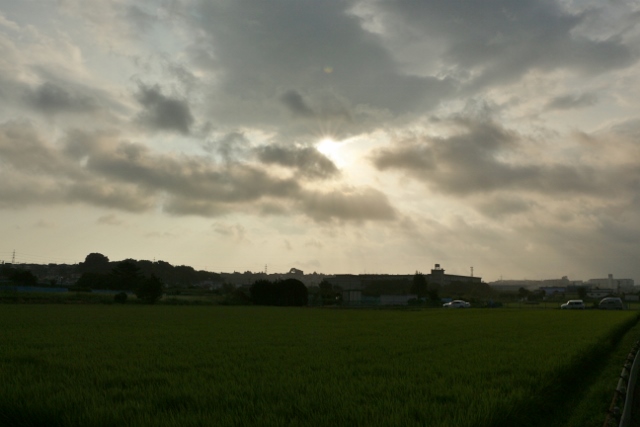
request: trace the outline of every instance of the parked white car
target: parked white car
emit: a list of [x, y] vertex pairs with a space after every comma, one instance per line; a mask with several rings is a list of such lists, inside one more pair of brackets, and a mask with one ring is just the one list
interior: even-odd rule
[[470, 307], [470, 303], [462, 300], [453, 300], [453, 301], [443, 304], [444, 309], [445, 308], [468, 308]]
[[583, 301], [584, 300], [570, 300], [566, 303], [562, 304], [560, 308], [563, 309], [585, 309], [585, 305]]

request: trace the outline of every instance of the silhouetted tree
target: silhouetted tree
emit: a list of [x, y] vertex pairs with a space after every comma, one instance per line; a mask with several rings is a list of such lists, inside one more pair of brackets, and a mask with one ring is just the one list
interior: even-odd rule
[[220, 291], [221, 294], [226, 295], [231, 294], [236, 290], [236, 286], [232, 284], [228, 283], [224, 283], [221, 288]]
[[275, 283], [279, 296], [279, 305], [290, 306], [306, 306], [308, 302], [308, 291], [306, 286], [299, 280], [291, 278]]
[[37, 278], [31, 271], [14, 268], [5, 266], [2, 270], [2, 275], [8, 278], [11, 283], [18, 286], [37, 286], [38, 282]]
[[531, 291], [523, 287], [520, 287], [518, 290], [518, 296], [522, 299], [527, 299], [531, 293]]
[[440, 298], [439, 297], [439, 287], [435, 286], [430, 288], [427, 291], [427, 295], [430, 301], [433, 302], [438, 302]]
[[253, 283], [250, 289], [250, 298], [253, 303], [259, 305], [297, 306], [302, 306], [307, 305], [308, 299], [308, 291], [305, 285], [300, 281], [296, 279], [286, 279], [286, 280], [275, 282], [271, 282], [267, 280], [259, 280]]
[[139, 268], [133, 260], [126, 260], [117, 264], [115, 268], [112, 271], [112, 280], [111, 289], [128, 290], [136, 290], [140, 285], [143, 278]]
[[99, 253], [89, 253], [86, 257], [84, 262], [80, 264], [79, 268], [81, 272], [102, 273], [107, 273], [111, 270], [111, 266], [109, 263], [109, 258]]
[[108, 274], [92, 272], [84, 272], [81, 276], [76, 282], [75, 286], [82, 288], [99, 289], [110, 289], [112, 284], [112, 276]]
[[236, 289], [234, 288], [231, 292], [224, 294], [224, 298], [221, 302], [222, 305], [246, 305], [251, 304], [250, 296], [249, 298], [242, 289]]
[[253, 283], [250, 288], [250, 298], [253, 303], [257, 305], [276, 305], [277, 296], [274, 284], [270, 281], [266, 280], [258, 280]]
[[412, 281], [411, 293], [416, 294], [417, 298], [421, 299], [425, 297], [427, 290], [427, 282], [425, 276], [421, 273], [416, 271]]
[[336, 304], [337, 298], [336, 300], [337, 293], [332, 284], [324, 278], [319, 284], [319, 291], [321, 299], [323, 305], [332, 305]]
[[141, 280], [139, 285], [135, 291], [136, 297], [146, 303], [152, 304], [158, 301], [162, 296], [164, 287], [162, 282], [153, 274], [149, 277], [145, 278]]

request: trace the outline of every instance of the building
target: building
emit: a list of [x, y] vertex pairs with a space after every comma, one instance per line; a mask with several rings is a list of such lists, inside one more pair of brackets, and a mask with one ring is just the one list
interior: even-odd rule
[[545, 297], [547, 297], [557, 295], [563, 295], [567, 292], [567, 288], [565, 287], [553, 286], [547, 286], [543, 287], [540, 287], [539, 290], [543, 292]]
[[429, 284], [437, 284], [441, 286], [445, 286], [454, 282], [473, 283], [483, 283], [480, 277], [469, 276], [455, 275], [445, 274], [445, 270], [441, 268], [440, 264], [435, 264], [434, 268], [432, 269], [430, 274], [426, 275], [426, 279]]
[[613, 277], [613, 274], [608, 274], [608, 278], [594, 279], [589, 279], [587, 283], [591, 288], [607, 288], [615, 290], [615, 293], [619, 293], [625, 291], [629, 292], [637, 290], [635, 288], [634, 279], [617, 279]]
[[[407, 298], [398, 299], [389, 297], [389, 295], [403, 295], [407, 296], [411, 295], [410, 289], [413, 283], [414, 274], [404, 275], [376, 274], [363, 274], [359, 275], [347, 274], [339, 274], [332, 277], [327, 277], [327, 280], [334, 286], [342, 289], [344, 304], [359, 305], [362, 300], [362, 291], [374, 292], [380, 295], [385, 295], [389, 301], [399, 301]], [[445, 270], [441, 268], [440, 264], [435, 264], [430, 274], [424, 275], [428, 284], [433, 285], [445, 286], [455, 282], [470, 283], [482, 283], [482, 279], [478, 277], [445, 274]]]

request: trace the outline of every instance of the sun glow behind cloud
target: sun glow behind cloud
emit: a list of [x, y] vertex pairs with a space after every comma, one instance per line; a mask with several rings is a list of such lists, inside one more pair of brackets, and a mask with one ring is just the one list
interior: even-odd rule
[[346, 143], [343, 141], [336, 141], [330, 137], [326, 137], [319, 141], [317, 145], [316, 144], [316, 149], [335, 163], [339, 168], [343, 168], [347, 163], [346, 159], [342, 152], [342, 148]]

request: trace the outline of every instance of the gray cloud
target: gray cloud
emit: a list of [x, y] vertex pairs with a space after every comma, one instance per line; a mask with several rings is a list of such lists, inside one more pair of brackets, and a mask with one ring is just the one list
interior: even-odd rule
[[176, 131], [184, 134], [188, 134], [193, 123], [194, 119], [187, 101], [166, 96], [162, 92], [160, 86], [156, 85], [152, 86], [147, 86], [143, 84], [139, 84], [139, 91], [136, 96], [138, 101], [146, 109], [137, 117], [141, 122], [153, 129], [168, 131]]
[[150, 208], [152, 201], [150, 197], [134, 185], [128, 184], [117, 186], [99, 177], [89, 174], [74, 157], [67, 157], [66, 153], [44, 140], [29, 122], [9, 122], [0, 126], [0, 163], [3, 167], [0, 173], [5, 184], [2, 191], [4, 206], [20, 206], [32, 204], [58, 204], [72, 202], [79, 202], [131, 211], [143, 211]]
[[359, 189], [345, 189], [341, 191], [319, 192], [309, 192], [302, 194], [298, 202], [306, 214], [318, 221], [340, 220], [347, 221], [381, 220], [386, 221], [395, 219], [397, 215], [396, 211], [390, 204], [386, 196], [381, 192], [371, 188], [363, 188]]
[[[605, 130], [601, 136], [602, 137], [615, 137], [615, 135], [619, 135], [630, 140], [633, 143], [640, 139], [640, 118], [630, 118], [632, 119], [625, 120], [619, 123], [613, 125], [610, 130]], [[637, 147], [637, 144], [633, 144], [634, 147]]]
[[298, 171], [299, 175], [310, 178], [320, 179], [324, 179], [337, 176], [340, 172], [333, 162], [315, 149], [316, 148], [308, 147], [301, 148], [270, 145], [256, 148], [256, 153], [260, 161], [266, 164], [276, 164], [287, 167], [293, 168]]
[[484, 215], [487, 217], [499, 220], [514, 215], [530, 213], [538, 205], [533, 201], [525, 199], [516, 195], [508, 195], [506, 196], [498, 196], [491, 198], [482, 200], [476, 204], [476, 208]]
[[0, 125], [0, 164], [6, 169], [13, 169], [19, 173], [28, 171], [32, 175], [38, 175], [54, 173], [60, 170], [62, 160], [52, 145], [48, 144], [43, 140], [30, 121], [12, 121]]
[[[341, 130], [356, 129], [365, 121], [373, 123], [375, 118], [370, 116], [383, 111], [412, 114], [417, 110], [434, 107], [446, 95], [454, 90], [453, 82], [447, 79], [409, 75], [403, 72], [377, 36], [363, 29], [359, 18], [350, 12], [351, 4], [347, 2], [283, 1], [270, 4], [245, 0], [236, 1], [202, 2], [200, 11], [202, 18], [199, 24], [208, 37], [205, 43], [200, 39], [192, 51], [199, 53], [191, 60], [203, 66], [201, 59], [203, 51], [216, 59], [207, 66], [215, 75], [218, 83], [210, 97], [209, 111], [222, 122], [235, 124], [241, 116], [244, 124], [271, 123], [284, 130], [288, 129], [290, 122], [279, 114], [276, 106], [283, 104], [292, 115], [289, 119], [324, 117], [334, 118], [339, 116], [353, 121], [341, 124]], [[326, 103], [328, 99], [340, 99], [341, 104], [339, 111]], [[305, 88], [303, 92], [290, 88]], [[369, 108], [369, 115], [363, 113]]]
[[247, 234], [246, 228], [239, 224], [233, 224], [235, 225], [221, 223], [217, 223], [213, 225], [214, 231], [218, 234], [223, 236], [232, 238], [238, 242], [242, 242], [247, 240], [246, 234]]
[[159, 21], [156, 17], [136, 5], [126, 6], [124, 14], [131, 23], [132, 28], [134, 28], [138, 31], [144, 32], [148, 32]]
[[14, 209], [36, 204], [39, 205], [57, 204], [64, 201], [64, 194], [58, 187], [49, 181], [39, 177], [27, 177], [4, 170], [0, 170], [0, 178], [4, 184], [0, 188], [0, 207], [7, 209]]
[[46, 82], [27, 95], [27, 101], [34, 108], [46, 114], [51, 114], [68, 112], [75, 113], [85, 113], [92, 112], [99, 109], [99, 104], [96, 99], [81, 93], [73, 92], [58, 85], [50, 82]]
[[116, 185], [97, 179], [92, 179], [91, 182], [76, 182], [65, 186], [65, 201], [84, 203], [102, 207], [112, 208], [135, 212], [144, 212], [150, 210], [153, 206], [154, 199], [143, 189], [131, 184], [127, 185]]
[[124, 224], [123, 220], [114, 214], [107, 214], [99, 217], [96, 221], [96, 223], [103, 225], [114, 226], [119, 226]]
[[575, 94], [561, 95], [553, 98], [547, 105], [547, 109], [562, 110], [574, 109], [594, 106], [598, 101], [598, 96], [593, 93], [583, 93], [579, 94]]
[[296, 116], [305, 117], [314, 117], [316, 114], [306, 103], [302, 97], [298, 92], [293, 90], [289, 90], [281, 96], [282, 103], [287, 107], [290, 112]]
[[607, 167], [597, 167], [589, 164], [547, 163], [531, 161], [510, 162], [503, 160], [522, 149], [518, 135], [508, 131], [493, 122], [479, 122], [455, 120], [457, 125], [462, 125], [462, 132], [447, 138], [424, 137], [420, 139], [402, 142], [392, 147], [375, 151], [372, 156], [373, 163], [378, 170], [398, 170], [425, 183], [434, 191], [448, 194], [463, 195], [480, 194], [501, 191], [525, 191], [547, 195], [584, 195], [608, 197], [620, 192], [631, 191], [640, 175], [637, 162], [619, 166], [614, 169]]
[[585, 25], [586, 18], [606, 12], [602, 9], [567, 10], [562, 3], [553, 1], [529, 1], [511, 2], [500, 0], [474, 3], [440, 0], [425, 2], [406, 0], [388, 2], [374, 1], [376, 11], [384, 15], [378, 17], [385, 25], [385, 31], [407, 43], [428, 39], [438, 40], [439, 60], [448, 65], [448, 73], [467, 81], [468, 87], [477, 89], [488, 85], [509, 83], [520, 78], [532, 69], [548, 70], [569, 69], [582, 73], [595, 74], [616, 68], [627, 67], [636, 61], [637, 55], [622, 37], [616, 36], [625, 31], [624, 25], [607, 38], [589, 38], [584, 34], [575, 34], [580, 25]]
[[[344, 221], [387, 220], [393, 218], [394, 212], [384, 194], [365, 188], [354, 188], [321, 192], [306, 188], [294, 178], [280, 177], [257, 164], [230, 162], [218, 163], [207, 157], [164, 154], [155, 153], [145, 145], [120, 141], [117, 134], [75, 131], [69, 132], [61, 146], [49, 145], [27, 121], [4, 124], [0, 129], [0, 162], [3, 166], [2, 176], [8, 184], [2, 188], [3, 206], [34, 204], [82, 203], [115, 209], [138, 212], [148, 211], [160, 205], [168, 213], [175, 215], [192, 215], [217, 216], [235, 212], [259, 214], [301, 214], [319, 221], [339, 220]], [[308, 170], [300, 173], [323, 178], [335, 173], [334, 165], [313, 149], [290, 150], [272, 147], [260, 152], [266, 163], [275, 162], [296, 169]], [[10, 183], [19, 182], [19, 186]]]
[[251, 144], [247, 137], [241, 132], [230, 132], [216, 139], [206, 141], [203, 145], [205, 151], [219, 155], [227, 162], [237, 161], [249, 157], [251, 152]]

